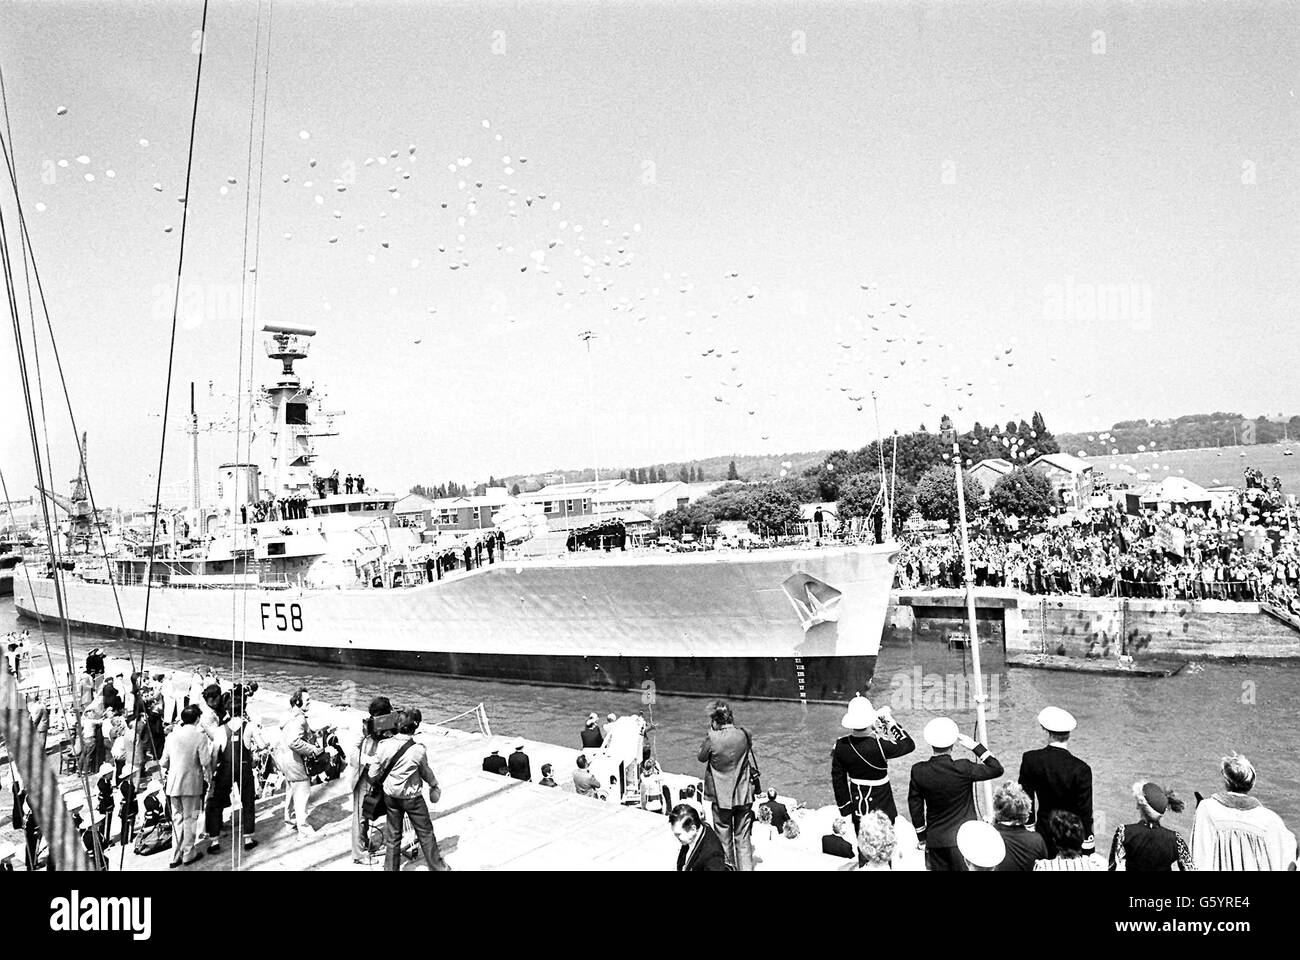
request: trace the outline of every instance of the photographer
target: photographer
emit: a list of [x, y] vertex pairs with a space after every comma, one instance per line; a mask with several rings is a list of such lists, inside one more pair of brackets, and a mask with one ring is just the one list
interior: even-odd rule
[[288, 794], [284, 815], [285, 823], [293, 830], [310, 832], [307, 816], [310, 797], [311, 778], [302, 759], [316, 756], [323, 751], [313, 743], [306, 712], [312, 700], [307, 688], [300, 688], [289, 700], [290, 708], [281, 722], [281, 747], [275, 758], [276, 764], [286, 781]]
[[219, 852], [224, 810], [230, 806], [233, 789], [238, 789], [241, 808], [241, 830], [244, 850], [251, 850], [259, 844], [255, 837], [256, 819], [255, 754], [268, 746], [258, 724], [246, 715], [245, 704], [257, 684], [237, 686], [221, 699], [219, 716], [224, 720], [213, 732], [213, 758], [214, 774], [205, 807], [205, 835], [212, 840], [206, 852], [210, 854]]
[[348, 743], [347, 756], [350, 768], [353, 807], [352, 822], [352, 858], [354, 863], [368, 863], [370, 823], [363, 814], [363, 802], [372, 782], [368, 762], [376, 753], [381, 742], [392, 737], [396, 730], [397, 717], [393, 715], [390, 699], [378, 695], [369, 704], [369, 715], [353, 733], [353, 739]]
[[414, 741], [413, 736], [423, 718], [419, 710], [411, 708], [398, 713], [397, 735], [381, 743], [375, 755], [366, 760], [367, 765], [375, 768], [374, 781], [381, 782], [387, 810], [385, 871], [399, 871], [400, 848], [405, 817], [409, 816], [430, 870], [451, 870], [438, 851], [432, 821], [422, 792], [423, 784], [429, 784], [431, 801], [437, 804], [441, 794], [435, 775], [429, 766], [425, 746]]

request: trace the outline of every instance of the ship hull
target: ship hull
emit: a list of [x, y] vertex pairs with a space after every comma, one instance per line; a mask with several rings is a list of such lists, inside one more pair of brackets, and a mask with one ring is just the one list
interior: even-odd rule
[[[223, 653], [238, 645], [249, 656], [271, 660], [418, 671], [438, 675], [600, 689], [653, 690], [659, 693], [757, 699], [840, 701], [868, 688], [874, 670], [893, 574], [893, 549], [874, 546], [643, 559], [497, 564], [451, 579], [406, 589], [335, 591], [154, 587], [149, 598], [149, 641]], [[118, 585], [116, 602], [110, 585], [70, 580], [64, 584], [68, 620], [75, 626], [141, 636], [146, 587]], [[55, 607], [52, 582], [34, 577], [15, 592], [19, 613], [50, 615]], [[808, 624], [806, 582], [821, 598], [832, 597], [829, 619]]]

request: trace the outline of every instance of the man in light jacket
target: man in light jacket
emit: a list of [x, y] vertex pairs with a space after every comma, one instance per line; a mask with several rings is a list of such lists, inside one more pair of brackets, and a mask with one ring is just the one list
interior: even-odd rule
[[397, 735], [381, 744], [375, 755], [366, 760], [376, 778], [383, 775], [383, 787], [387, 809], [385, 871], [398, 871], [404, 819], [409, 816], [430, 871], [445, 871], [451, 869], [439, 852], [430, 814], [423, 795], [423, 786], [428, 783], [431, 802], [437, 803], [442, 793], [428, 761], [426, 747], [413, 739], [422, 718], [419, 709], [410, 708], [399, 713]]
[[175, 867], [192, 863], [204, 854], [194, 852], [198, 816], [202, 813], [204, 795], [211, 765], [211, 740], [196, 726], [200, 713], [199, 707], [194, 704], [181, 711], [181, 728], [167, 739], [160, 767], [166, 778], [165, 791], [170, 802], [173, 827], [173, 854], [170, 866]]
[[275, 759], [287, 785], [287, 796], [284, 816], [285, 822], [292, 830], [311, 831], [307, 821], [311, 781], [303, 762], [304, 758], [316, 756], [322, 750], [310, 741], [311, 733], [306, 714], [311, 701], [310, 695], [306, 688], [300, 688], [290, 699], [290, 708], [281, 722], [281, 747]]
[[754, 794], [749, 735], [744, 729], [735, 726], [732, 711], [724, 701], [714, 701], [709, 708], [711, 727], [699, 751], [698, 760], [707, 765], [704, 778], [705, 797], [712, 801], [714, 826], [723, 848], [727, 865], [738, 871], [753, 871], [753, 857], [751, 837], [754, 816], [753, 808]]

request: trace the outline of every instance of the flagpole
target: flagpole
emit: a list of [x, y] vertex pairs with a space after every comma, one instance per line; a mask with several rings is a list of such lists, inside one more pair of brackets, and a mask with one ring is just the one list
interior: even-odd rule
[[[973, 579], [970, 554], [960, 448], [958, 442], [953, 442], [953, 460], [956, 484], [964, 570], [965, 592], [969, 631], [969, 644], [972, 656], [973, 681], [977, 720], [976, 740], [987, 748], [988, 744], [985, 707], [986, 697], [983, 690]], [[991, 815], [993, 804], [991, 780], [984, 780], [983, 787], [986, 815]]]
[[883, 493], [883, 525], [886, 541], [892, 541], [893, 537], [892, 523], [893, 519], [893, 506], [888, 474], [886, 470], [883, 448], [883, 437], [881, 433], [876, 392], [872, 390], [873, 408], [877, 437], [880, 473], [880, 486]]

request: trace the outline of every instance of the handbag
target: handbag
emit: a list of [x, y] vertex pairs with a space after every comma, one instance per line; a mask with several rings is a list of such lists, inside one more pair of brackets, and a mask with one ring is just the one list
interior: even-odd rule
[[162, 820], [151, 822], [147, 821], [139, 829], [135, 838], [134, 851], [136, 855], [144, 856], [151, 855], [171, 847], [173, 839], [172, 823], [168, 820]]
[[[755, 798], [762, 794], [761, 779], [756, 757], [753, 751], [752, 738], [746, 728], [741, 728], [747, 739], [747, 751], [743, 760], [749, 771], [749, 782]], [[735, 797], [733, 792], [733, 807], [744, 805], [735, 803]], [[738, 778], [736, 782], [736, 787], [742, 781]]]
[[362, 803], [362, 817], [368, 821], [387, 815], [387, 805], [382, 785], [400, 757], [415, 743], [413, 739], [407, 741], [383, 767], [370, 784]]

